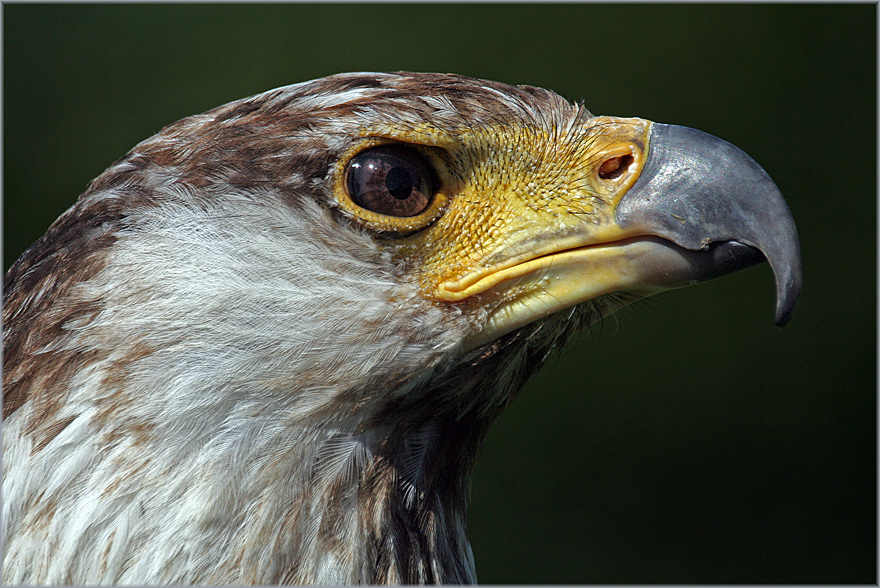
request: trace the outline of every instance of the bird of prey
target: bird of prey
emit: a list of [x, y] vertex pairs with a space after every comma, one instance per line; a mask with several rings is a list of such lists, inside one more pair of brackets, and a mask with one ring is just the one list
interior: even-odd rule
[[474, 461], [487, 428], [553, 350], [589, 324], [635, 300], [768, 260], [776, 278], [778, 323], [787, 322], [800, 289], [799, 245], [790, 211], [772, 180], [750, 157], [728, 143], [696, 130], [639, 119], [597, 116], [547, 90], [441, 74], [354, 72], [270, 90], [173, 123], [113, 163], [7, 272], [3, 296], [3, 582], [10, 584], [140, 584], [473, 583], [477, 577], [465, 526], [465, 506]]

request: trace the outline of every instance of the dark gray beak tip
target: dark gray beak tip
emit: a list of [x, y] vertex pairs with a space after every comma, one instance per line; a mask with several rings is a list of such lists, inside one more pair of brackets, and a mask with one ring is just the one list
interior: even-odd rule
[[[775, 322], [781, 327], [789, 321], [801, 289], [801, 262], [798, 235], [792, 215], [779, 189], [761, 166], [739, 148], [707, 133], [686, 127], [654, 123], [651, 128], [648, 157], [639, 178], [618, 205], [617, 219], [620, 226], [666, 239], [682, 248], [694, 251], [705, 251], [709, 243], [736, 242], [756, 248], [770, 264], [775, 276], [777, 295]], [[751, 264], [721, 266], [706, 262], [706, 274], [698, 279], [712, 278]]]
[[775, 323], [778, 327], [784, 327], [791, 320], [795, 306], [801, 294], [802, 282], [802, 276], [799, 258], [796, 267], [789, 268], [789, 274], [781, 279], [777, 278], [777, 297]]

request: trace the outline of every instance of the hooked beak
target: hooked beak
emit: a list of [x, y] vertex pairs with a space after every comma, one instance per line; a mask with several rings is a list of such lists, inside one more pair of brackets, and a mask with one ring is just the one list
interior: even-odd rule
[[704, 132], [686, 127], [653, 123], [650, 134], [650, 153], [637, 181], [619, 202], [615, 218], [624, 231], [660, 237], [697, 254], [684, 256], [677, 275], [669, 275], [672, 287], [676, 278], [703, 281], [753, 265], [767, 259], [774, 273], [777, 293], [775, 321], [780, 327], [789, 321], [801, 289], [801, 262], [798, 235], [792, 215], [777, 186], [760, 165], [736, 146]]

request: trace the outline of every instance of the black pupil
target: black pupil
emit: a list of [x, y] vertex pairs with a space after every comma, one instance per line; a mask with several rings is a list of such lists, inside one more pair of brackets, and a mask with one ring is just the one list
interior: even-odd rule
[[411, 176], [401, 165], [390, 169], [386, 177], [385, 184], [391, 195], [398, 200], [405, 200], [410, 196], [415, 185]]

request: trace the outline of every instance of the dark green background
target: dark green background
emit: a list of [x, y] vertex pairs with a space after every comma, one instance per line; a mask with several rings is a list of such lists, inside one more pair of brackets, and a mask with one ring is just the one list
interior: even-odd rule
[[170, 121], [273, 87], [342, 71], [400, 69], [449, 72], [551, 88], [601, 114], [635, 116], [696, 127], [736, 143], [763, 164], [786, 194], [800, 230], [804, 261], [805, 289], [792, 324], [781, 331], [772, 325], [774, 286], [766, 265], [695, 288], [664, 294], [594, 328], [537, 377], [491, 431], [474, 481], [469, 530], [482, 583], [767, 582], [876, 583], [875, 441], [876, 423], [876, 7], [872, 5], [290, 5], [55, 6], [6, 4], [3, 8], [4, 42], [4, 262], [6, 267], [116, 158]]

